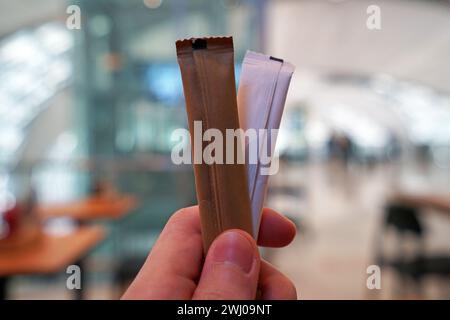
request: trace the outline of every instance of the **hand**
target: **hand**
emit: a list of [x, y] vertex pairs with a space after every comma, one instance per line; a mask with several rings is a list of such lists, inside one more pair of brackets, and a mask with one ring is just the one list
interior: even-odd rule
[[[244, 231], [235, 229], [226, 231], [217, 237], [211, 246], [203, 263], [203, 250], [198, 205], [180, 210], [170, 218], [140, 271], [121, 299], [255, 299], [258, 291], [258, 298], [265, 299], [297, 299], [296, 289], [291, 281], [274, 267], [260, 258], [256, 243], [252, 237]], [[273, 210], [266, 208], [263, 211], [258, 241], [259, 245], [267, 247], [282, 247], [287, 245], [294, 239], [296, 231], [295, 225], [289, 220]]]

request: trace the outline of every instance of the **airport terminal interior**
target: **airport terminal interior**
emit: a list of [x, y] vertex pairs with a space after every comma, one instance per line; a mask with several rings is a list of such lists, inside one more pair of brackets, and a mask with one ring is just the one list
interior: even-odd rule
[[[294, 220], [298, 233], [293, 243], [282, 249], [261, 249], [261, 255], [287, 275], [295, 283], [300, 299], [450, 299], [450, 32], [450, 2], [442, 0], [190, 0], [0, 0], [0, 299], [118, 299], [139, 270], [168, 218], [177, 210], [197, 203], [192, 167], [171, 162], [172, 132], [187, 125], [183, 88], [174, 45], [177, 39], [215, 35], [233, 35], [235, 55], [235, 76], [238, 83], [242, 61], [247, 49], [289, 60], [296, 68], [289, 90], [277, 144], [280, 160], [279, 172], [271, 177], [265, 204]], [[81, 291], [67, 288], [68, 266], [80, 267], [83, 275]], [[374, 28], [368, 23], [374, 4], [380, 19]]]

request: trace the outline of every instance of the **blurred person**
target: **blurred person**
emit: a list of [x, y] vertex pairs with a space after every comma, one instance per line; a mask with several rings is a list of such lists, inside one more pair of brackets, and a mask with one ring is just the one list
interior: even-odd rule
[[334, 158], [340, 159], [346, 167], [353, 156], [353, 143], [349, 136], [343, 133], [333, 133], [330, 138], [328, 142], [328, 151], [331, 157]]
[[290, 280], [273, 266], [262, 259], [259, 254], [257, 244], [266, 247], [284, 247], [292, 241], [296, 232], [295, 225], [289, 220], [273, 210], [266, 208], [263, 211], [259, 235], [257, 243], [250, 234], [238, 229], [227, 230], [217, 237], [211, 246], [204, 260], [199, 211], [198, 206], [181, 209], [170, 218], [140, 271], [121, 299], [223, 299], [227, 300], [242, 299], [297, 299], [296, 288]]

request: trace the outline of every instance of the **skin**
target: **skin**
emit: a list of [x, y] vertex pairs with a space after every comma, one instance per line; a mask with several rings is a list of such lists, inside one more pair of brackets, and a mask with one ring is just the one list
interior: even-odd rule
[[259, 236], [257, 243], [247, 232], [235, 229], [226, 231], [217, 237], [204, 258], [203, 251], [198, 205], [179, 210], [169, 220], [140, 271], [121, 299], [224, 299], [228, 300], [245, 299], [296, 299], [297, 295], [295, 287], [291, 281], [273, 266], [260, 258], [257, 245], [268, 247], [284, 247], [292, 241], [296, 233], [295, 225], [289, 220], [268, 207], [263, 210]]

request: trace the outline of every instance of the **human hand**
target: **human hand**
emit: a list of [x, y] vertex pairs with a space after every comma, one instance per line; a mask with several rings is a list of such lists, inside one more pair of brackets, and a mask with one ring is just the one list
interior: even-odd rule
[[[247, 233], [241, 230], [234, 229], [225, 231], [215, 239], [210, 247], [203, 264], [203, 250], [198, 206], [180, 209], [169, 220], [140, 271], [121, 299], [255, 299], [258, 291], [258, 298], [265, 299], [297, 299], [296, 288], [289, 279], [266, 261], [261, 260], [255, 240]], [[282, 247], [287, 245], [294, 239], [296, 231], [295, 225], [289, 220], [273, 210], [266, 207], [263, 211], [258, 241], [258, 245], [268, 247]]]

